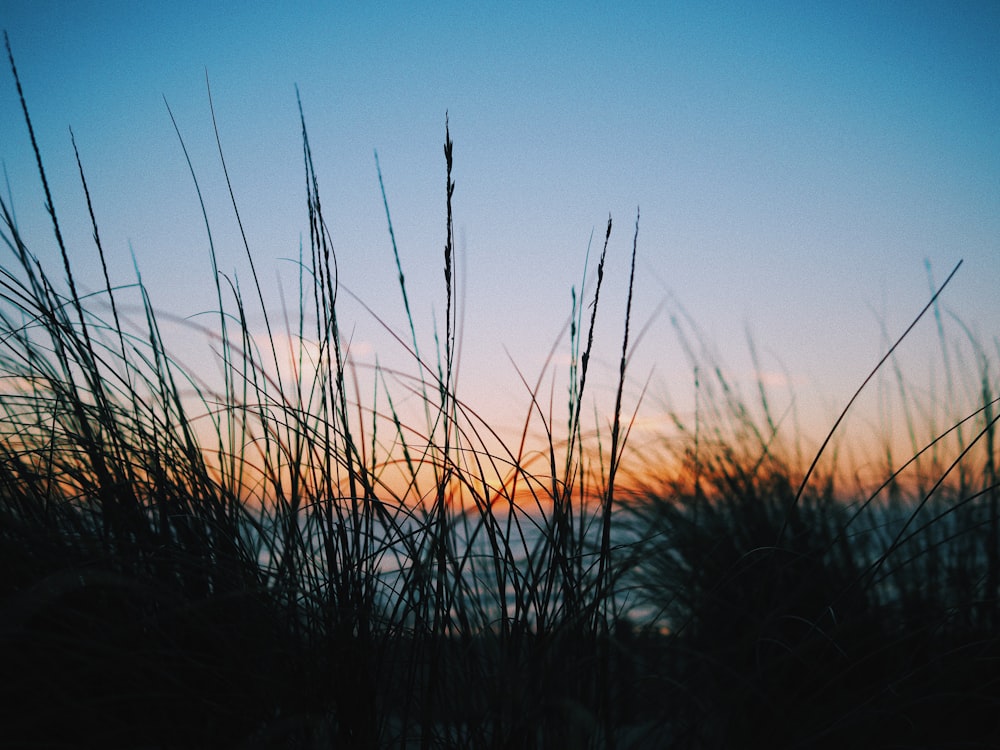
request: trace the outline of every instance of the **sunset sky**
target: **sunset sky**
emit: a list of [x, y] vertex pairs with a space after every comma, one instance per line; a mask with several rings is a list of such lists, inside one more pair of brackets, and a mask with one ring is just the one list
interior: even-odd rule
[[[605, 411], [616, 371], [636, 210], [640, 217], [632, 336], [650, 323], [631, 364], [630, 409], [647, 378], [650, 420], [663, 399], [687, 409], [693, 373], [669, 317], [685, 310], [736, 384], [754, 396], [748, 330], [777, 403], [794, 396], [812, 433], [822, 432], [885, 350], [930, 297], [930, 272], [938, 284], [961, 258], [965, 260], [942, 303], [971, 329], [995, 361], [1000, 312], [1000, 10], [996, 2], [778, 3], [324, 3], [65, 2], [6, 0], [0, 20], [10, 39], [59, 213], [85, 288], [98, 289], [101, 283], [68, 131], [73, 128], [116, 284], [133, 282], [132, 251], [157, 307], [188, 317], [216, 307], [206, 233], [194, 187], [164, 101], [174, 113], [202, 185], [221, 270], [237, 275], [246, 293], [252, 282], [218, 161], [205, 82], [207, 70], [229, 173], [272, 311], [294, 299], [299, 241], [307, 236], [298, 86], [342, 281], [396, 331], [407, 330], [373, 155], [378, 154], [423, 351], [433, 352], [432, 321], [444, 319], [445, 164], [442, 151], [446, 111], [455, 145], [455, 228], [465, 293], [461, 394], [502, 427], [516, 425], [528, 406], [514, 364], [533, 382], [570, 314], [570, 289], [580, 284], [592, 232], [590, 280], [609, 213], [614, 219], [592, 394]], [[44, 263], [58, 260], [12, 75], [0, 73], [0, 152], [21, 230]], [[342, 322], [360, 360], [394, 364], [406, 360], [372, 317], [345, 298]], [[901, 352], [913, 384], [926, 389], [938, 342], [930, 318]], [[566, 341], [556, 352], [556, 404], [563, 405]]]

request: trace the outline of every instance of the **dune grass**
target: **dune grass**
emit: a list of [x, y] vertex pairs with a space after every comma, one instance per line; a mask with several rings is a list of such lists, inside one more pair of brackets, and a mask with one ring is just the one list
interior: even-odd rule
[[[608, 221], [589, 304], [573, 295], [565, 429], [531, 384], [521, 438], [509, 445], [463, 401], [457, 384], [458, 303], [452, 206], [454, 154], [449, 125], [445, 124], [443, 320], [433, 360], [422, 353], [384, 190], [387, 225], [410, 337], [392, 333], [413, 362], [413, 374], [376, 370], [362, 379], [339, 324], [336, 256], [324, 215], [304, 116], [302, 130], [307, 229], [294, 322], [280, 326], [264, 300], [246, 237], [254, 290], [219, 272], [206, 214], [218, 309], [210, 335], [220, 362], [221, 386], [210, 385], [171, 357], [140, 273], [128, 288], [112, 286], [80, 155], [76, 163], [94, 234], [83, 246], [63, 236], [8, 42], [9, 58], [46, 197], [61, 268], [40, 264], [6, 200], [0, 200], [7, 257], [0, 267], [0, 650], [4, 671], [0, 696], [5, 745], [27, 747], [539, 747], [693, 747], [990, 746], [997, 741], [998, 510], [996, 365], [974, 338], [976, 406], [914, 448], [920, 481], [909, 484], [887, 454], [886, 485], [866, 494], [841, 488], [836, 473], [805, 468], [784, 449], [762, 385], [758, 418], [711, 362], [695, 362], [705, 396], [692, 425], [674, 415], [663, 463], [626, 466], [630, 415], [623, 410], [631, 325], [631, 275], [609, 435], [595, 439], [584, 427], [588, 378], [612, 224]], [[85, 296], [75, 284], [72, 259], [90, 257], [104, 268], [105, 288]], [[403, 417], [396, 404], [417, 395], [423, 418]], [[541, 448], [531, 443], [534, 420], [544, 425]], [[261, 315], [267, 336], [256, 335], [250, 310]]]

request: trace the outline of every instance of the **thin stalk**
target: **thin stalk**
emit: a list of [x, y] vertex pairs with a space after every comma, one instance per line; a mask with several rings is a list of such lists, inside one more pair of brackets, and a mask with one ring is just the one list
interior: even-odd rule
[[822, 455], [837, 429], [856, 399], [897, 348], [928, 310], [933, 306], [935, 302], [962, 265], [961, 259], [939, 288], [901, 335], [883, 356], [852, 396], [831, 427], [804, 476], [799, 487], [786, 511], [784, 520], [775, 545], [780, 546], [792, 512], [795, 506], [801, 498], [810, 479]]

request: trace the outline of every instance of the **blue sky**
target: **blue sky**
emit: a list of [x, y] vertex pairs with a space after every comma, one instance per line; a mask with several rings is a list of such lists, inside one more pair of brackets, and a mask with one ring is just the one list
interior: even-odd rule
[[[745, 332], [751, 331], [779, 402], [793, 394], [815, 433], [834, 416], [887, 346], [928, 299], [927, 260], [938, 281], [962, 258], [966, 262], [943, 301], [995, 355], [1000, 318], [1000, 13], [995, 3], [503, 3], [233, 3], [57, 2], [8, 0], [0, 19], [12, 45], [59, 210], [86, 283], [99, 286], [89, 229], [67, 130], [75, 132], [116, 283], [132, 281], [131, 246], [157, 306], [185, 316], [212, 309], [214, 289], [198, 201], [163, 100], [174, 112], [203, 186], [221, 268], [251, 283], [215, 150], [205, 84], [207, 69], [227, 162], [251, 245], [274, 307], [295, 292], [293, 259], [306, 226], [301, 143], [295, 89], [298, 85], [343, 282], [397, 329], [404, 321], [373, 156], [377, 148], [417, 323], [429, 347], [433, 312], [443, 318], [444, 162], [441, 149], [447, 110], [455, 143], [455, 217], [465, 290], [463, 394], [501, 425], [523, 415], [527, 403], [511, 361], [534, 378], [570, 313], [570, 287], [580, 284], [589, 236], [594, 232], [593, 262], [609, 213], [614, 219], [598, 364], [608, 387], [613, 383], [636, 209], [640, 208], [635, 317], [652, 323], [633, 361], [634, 394], [650, 374], [650, 404], [663, 396], [684, 407], [693, 376], [667, 316], [682, 304], [736, 381], [753, 393]], [[0, 75], [0, 150], [20, 221], [41, 258], [56, 260], [12, 77]], [[402, 361], [370, 316], [347, 302], [343, 317], [361, 356], [376, 350], [382, 362]], [[927, 324], [902, 352], [912, 380], [925, 387], [936, 341]]]

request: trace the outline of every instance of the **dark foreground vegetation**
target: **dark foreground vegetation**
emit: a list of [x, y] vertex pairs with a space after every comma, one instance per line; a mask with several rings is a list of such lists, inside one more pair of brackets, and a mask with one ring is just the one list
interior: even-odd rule
[[[623, 464], [629, 417], [622, 407], [631, 313], [624, 316], [621, 377], [607, 435], [596, 439], [581, 427], [605, 257], [602, 251], [590, 304], [573, 304], [567, 425], [561, 438], [532, 393], [531, 408], [546, 425], [541, 465], [520, 444], [508, 449], [455, 393], [456, 305], [452, 219], [452, 145], [446, 129], [445, 316], [434, 361], [423, 358], [411, 316], [409, 349], [417, 374], [406, 381], [376, 369], [377, 406], [359, 403], [357, 377], [338, 327], [334, 259], [303, 122], [309, 236], [294, 341], [300, 341], [294, 378], [281, 369], [273, 322], [261, 308], [270, 348], [252, 333], [248, 310], [264, 301], [219, 273], [216, 338], [222, 385], [210, 386], [172, 360], [142, 283], [84, 296], [77, 287], [69, 257], [105, 264], [97, 216], [86, 249], [63, 237], [38, 157], [61, 265], [51, 270], [37, 260], [6, 199], [0, 202], [6, 253], [0, 273], [0, 745], [7, 747], [180, 748], [486, 748], [995, 747], [1000, 745], [1000, 495], [996, 475], [997, 372], [973, 339], [975, 407], [915, 444], [911, 463], [886, 460], [885, 485], [871, 492], [847, 492], [821, 463], [805, 470], [784, 451], [765, 399], [755, 421], [717, 369], [692, 424], [676, 416], [658, 473]], [[398, 388], [421, 397], [419, 425], [396, 409]], [[410, 310], [398, 253], [402, 300]]]

